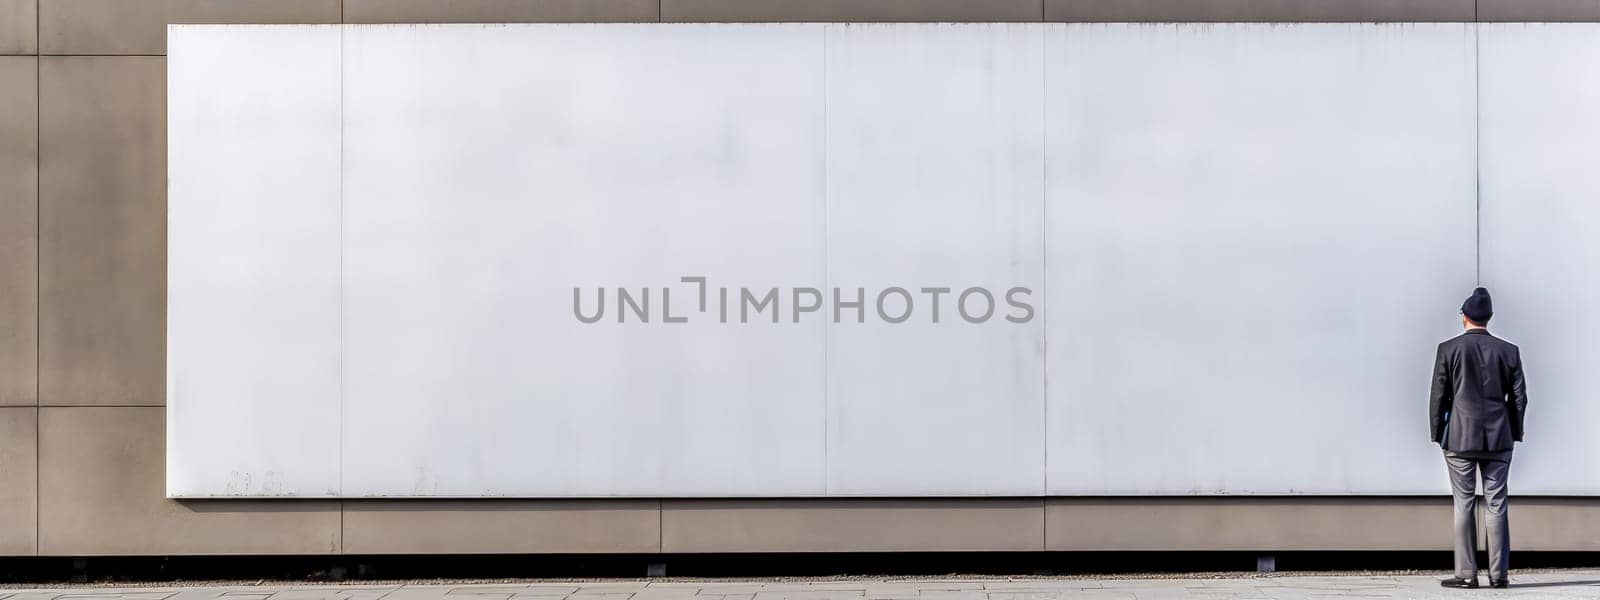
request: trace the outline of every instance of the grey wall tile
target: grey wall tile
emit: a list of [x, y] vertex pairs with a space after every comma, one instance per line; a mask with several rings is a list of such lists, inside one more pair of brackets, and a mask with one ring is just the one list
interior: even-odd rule
[[45, 407], [39, 414], [39, 546], [42, 555], [279, 554], [332, 554], [340, 551], [339, 506], [338, 501], [172, 501], [164, 498], [165, 412], [164, 407]]
[[1054, 498], [1047, 500], [1048, 550], [1439, 550], [1450, 548], [1451, 502], [1447, 496], [1395, 498], [1377, 497], [1267, 497], [1249, 498], [1181, 497]]
[[165, 291], [165, 59], [161, 57], [42, 57], [41, 62], [40, 212], [40, 400], [45, 405], [159, 405], [164, 403]]
[[1043, 14], [1041, 0], [686, 0], [661, 0], [661, 21], [669, 22], [1038, 22]]
[[1600, 498], [1586, 497], [1517, 497], [1513, 488], [1509, 515], [1513, 549], [1537, 551], [1578, 551], [1589, 552], [1600, 551]]
[[457, 501], [416, 500], [368, 500], [346, 502], [343, 523], [345, 552], [351, 554], [483, 554], [506, 553], [652, 553], [660, 549], [660, 521], [659, 502], [654, 500], [595, 499], [591, 500], [479, 500]]
[[0, 55], [9, 54], [37, 54], [37, 22], [36, 18], [37, 0], [0, 0]]
[[37, 340], [38, 188], [38, 149], [37, 58], [29, 56], [0, 56], [0, 405], [36, 405]]
[[44, 54], [165, 54], [167, 24], [214, 23], [281, 24], [318, 23], [338, 23], [340, 19], [340, 0], [39, 0], [39, 47]]
[[1485, 22], [1600, 22], [1600, 0], [1478, 0], [1478, 20]]
[[1045, 0], [1045, 21], [1088, 22], [1412, 22], [1471, 22], [1474, 18], [1474, 0]]
[[36, 438], [37, 409], [30, 407], [0, 407], [0, 556], [34, 555], [36, 548], [37, 453]]
[[1026, 551], [1043, 549], [1044, 513], [1042, 499], [778, 499], [744, 500], [665, 500], [662, 507], [662, 548], [664, 552], [818, 552], [841, 551]]
[[454, 0], [447, 2], [435, 0], [344, 0], [344, 20], [349, 23], [454, 23], [501, 22], [653, 22], [658, 20], [658, 0]]

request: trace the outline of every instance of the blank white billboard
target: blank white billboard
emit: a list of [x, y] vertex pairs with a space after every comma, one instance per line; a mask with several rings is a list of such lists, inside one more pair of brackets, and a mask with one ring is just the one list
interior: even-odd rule
[[[169, 496], [350, 497], [1017, 496], [1123, 494], [1422, 494], [1448, 491], [1439, 452], [1426, 441], [1426, 396], [1434, 344], [1455, 333], [1455, 307], [1476, 282], [1478, 160], [1483, 159], [1486, 216], [1498, 176], [1514, 187], [1529, 167], [1475, 150], [1503, 126], [1507, 146], [1544, 143], [1477, 105], [1507, 93], [1508, 117], [1557, 121], [1580, 104], [1538, 103], [1538, 88], [1490, 93], [1492, 66], [1597, 43], [1574, 34], [1548, 50], [1483, 39], [1484, 82], [1474, 78], [1474, 25], [588, 24], [582, 25], [174, 26], [170, 29]], [[1530, 348], [1530, 442], [1600, 455], [1577, 427], [1540, 430], [1539, 352]], [[1562, 479], [1555, 470], [1514, 471], [1518, 493], [1600, 494], [1600, 481]], [[1517, 293], [1496, 288], [1511, 338], [1558, 324], [1517, 320]], [[1497, 272], [1486, 254], [1483, 277], [1491, 287], [1525, 285]], [[1556, 182], [1568, 199], [1586, 194], [1582, 177]], [[1582, 78], [1593, 63], [1571, 57], [1557, 63]]]

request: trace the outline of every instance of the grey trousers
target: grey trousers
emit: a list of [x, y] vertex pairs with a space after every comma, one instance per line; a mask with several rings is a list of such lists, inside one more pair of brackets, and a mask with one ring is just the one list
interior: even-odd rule
[[1454, 501], [1454, 550], [1455, 576], [1465, 579], [1476, 579], [1478, 568], [1476, 562], [1476, 513], [1478, 476], [1481, 474], [1486, 502], [1485, 515], [1489, 563], [1488, 568], [1490, 580], [1504, 580], [1508, 577], [1509, 540], [1508, 517], [1508, 480], [1512, 451], [1498, 452], [1443, 452], [1449, 471]]

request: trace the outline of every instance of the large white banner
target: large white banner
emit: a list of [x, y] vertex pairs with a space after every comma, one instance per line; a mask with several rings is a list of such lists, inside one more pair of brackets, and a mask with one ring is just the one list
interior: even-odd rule
[[[1501, 305], [1493, 326], [1524, 346], [1532, 395], [1526, 450], [1512, 472], [1519, 493], [1600, 494], [1600, 475], [1559, 468], [1560, 456], [1600, 456], [1600, 444], [1576, 425], [1600, 417], [1577, 353], [1587, 282], [1592, 186], [1583, 169], [1550, 173], [1536, 155], [1593, 156], [1599, 27], [1587, 25], [625, 24], [621, 25], [175, 26], [169, 30], [168, 495], [175, 497], [1004, 496], [1138, 494], [1433, 494], [1448, 490], [1441, 458], [1427, 439], [1426, 396], [1435, 343], [1457, 333], [1456, 308], [1481, 275]], [[1558, 221], [1568, 232], [1549, 238], [1538, 230]]]

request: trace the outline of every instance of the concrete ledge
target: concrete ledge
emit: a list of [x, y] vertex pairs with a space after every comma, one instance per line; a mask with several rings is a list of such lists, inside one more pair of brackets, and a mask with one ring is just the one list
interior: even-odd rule
[[1478, 9], [1478, 20], [1483, 22], [1600, 22], [1600, 0], [1479, 0]]
[[516, 553], [654, 553], [660, 550], [660, 503], [655, 500], [604, 499], [600, 500], [467, 500], [459, 501], [407, 500], [360, 500], [344, 502], [343, 533], [345, 554], [493, 554]]
[[665, 22], [1038, 22], [1043, 14], [1041, 0], [718, 0], [660, 0], [660, 19]]
[[[1451, 508], [1447, 497], [1376, 497], [797, 499], [632, 500], [628, 499], [525, 500], [170, 501], [160, 498], [160, 441], [147, 439], [160, 408], [43, 408], [40, 442], [39, 553], [43, 555], [338, 554], [365, 555], [856, 552], [1219, 551], [1449, 551]], [[1512, 497], [1513, 550], [1522, 551], [1600, 551], [1600, 498]], [[33, 555], [31, 471], [0, 471], [0, 479], [22, 481], [15, 499], [0, 505], [19, 507], [15, 528], [0, 527], [0, 557]], [[0, 409], [0, 428], [14, 444], [0, 444], [0, 460], [32, 454], [32, 407]], [[88, 426], [115, 423], [129, 426], [126, 432], [107, 436]]]
[[659, 20], [657, 0], [352, 0], [344, 0], [343, 16], [345, 23], [471, 23], [608, 22], [653, 22]]
[[1044, 512], [1042, 499], [971, 499], [776, 499], [742, 500], [667, 500], [662, 503], [662, 551], [677, 553], [740, 552], [1032, 551], [1043, 550]]
[[0, 0], [0, 54], [164, 54], [167, 23], [338, 23], [549, 22], [1125, 22], [1600, 22], [1600, 0], [988, 0], [488, 0], [345, 0], [287, 0]]
[[1470, 22], [1475, 20], [1474, 0], [1044, 0], [1044, 20], [1055, 22]]
[[1449, 550], [1452, 503], [1447, 496], [1406, 498], [1368, 497], [1311, 497], [1053, 498], [1046, 501], [1047, 550]]
[[1600, 498], [1516, 497], [1514, 491], [1510, 501], [1510, 526], [1513, 550], [1548, 551], [1600, 551]]

